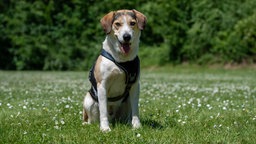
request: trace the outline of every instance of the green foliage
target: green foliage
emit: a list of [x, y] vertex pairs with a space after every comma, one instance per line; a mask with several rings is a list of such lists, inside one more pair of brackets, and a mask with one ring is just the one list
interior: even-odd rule
[[[61, 70], [87, 69], [95, 56], [95, 50], [99, 50], [101, 46], [89, 41], [96, 41], [100, 37], [101, 31], [91, 24], [98, 20], [94, 18], [95, 16], [89, 13], [90, 9], [84, 9], [84, 7], [88, 7], [90, 3], [80, 3], [79, 1], [65, 2], [50, 1], [46, 2], [40, 1], [31, 2], [25, 1], [16, 1], [14, 2], [10, 2], [9, 8], [6, 13], [0, 15], [3, 18], [1, 26], [5, 28], [2, 32], [6, 35], [1, 35], [1, 41], [9, 43], [2, 45], [1, 51], [3, 49], [9, 53], [8, 58], [11, 57], [11, 63], [2, 66], [4, 67], [13, 67], [18, 70], [27, 69]], [[85, 16], [89, 15], [88, 18]]]
[[[249, 59], [255, 57], [255, 53], [253, 54], [249, 52], [253, 47], [250, 45], [246, 45], [243, 43], [250, 43], [249, 41], [255, 39], [255, 37], [250, 30], [256, 29], [251, 23], [255, 23], [255, 19], [251, 16], [256, 14], [254, 8], [252, 8], [256, 6], [254, 0], [240, 1], [199, 1], [198, 3], [194, 3], [194, 8], [192, 9], [196, 12], [192, 13], [194, 18], [192, 27], [188, 32], [188, 36], [187, 43], [184, 47], [184, 51], [188, 57], [195, 59], [201, 59], [208, 55], [216, 56], [215, 61], [232, 62], [240, 62], [245, 59]], [[249, 20], [248, 24], [243, 23], [244, 20]]]
[[256, 34], [256, 26], [255, 28], [256, 22], [256, 13], [254, 13], [254, 14], [239, 21], [234, 27], [234, 31], [231, 32], [229, 37], [228, 38], [226, 46], [227, 48], [225, 54], [227, 54], [228, 58], [233, 60], [236, 61], [242, 61], [248, 55], [254, 62], [256, 59]]
[[[255, 30], [256, 13], [255, 9], [256, 5], [256, 0], [240, 0], [234, 1], [226, 0], [218, 1], [197, 0], [193, 1], [187, 0], [151, 0], [133, 1], [105, 0], [85, 1], [81, 0], [63, 1], [65, 0], [57, 1], [52, 0], [46, 1], [30, 1], [21, 0], [17, 1], [3, 0], [0, 4], [0, 69], [13, 69], [24, 70], [28, 69], [45, 70], [75, 70], [88, 69], [92, 64], [101, 48], [101, 44], [104, 38], [104, 34], [99, 22], [102, 16], [110, 11], [120, 9], [137, 9], [146, 15], [148, 19], [148, 24], [142, 34], [141, 43], [142, 57], [151, 59], [152, 63], [158, 65], [169, 63], [195, 62], [200, 64], [233, 62], [238, 63], [245, 61], [253, 63], [256, 61]], [[163, 56], [158, 59], [151, 54], [156, 52]], [[143, 65], [148, 65], [147, 62]]]
[[146, 48], [144, 48], [140, 49], [139, 56], [142, 62], [141, 67], [149, 67], [153, 65], [159, 65], [161, 66], [169, 62], [169, 58], [168, 60], [169, 54], [169, 47], [165, 45], [160, 45], [162, 46], [154, 46]]

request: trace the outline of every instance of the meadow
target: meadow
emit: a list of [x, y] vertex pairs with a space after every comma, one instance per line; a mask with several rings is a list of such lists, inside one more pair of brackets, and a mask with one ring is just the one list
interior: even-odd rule
[[141, 79], [140, 110], [140, 115], [142, 124], [142, 128], [133, 130], [129, 124], [117, 123], [110, 124], [112, 131], [108, 133], [104, 133], [100, 132], [98, 124], [86, 125], [82, 125], [82, 103], [83, 97], [89, 88], [88, 76], [88, 72], [44, 72], [20, 71], [16, 72], [12, 71], [0, 71], [0, 143], [4, 144], [50, 143], [107, 143], [111, 144], [116, 143], [158, 143], [234, 143], [256, 143], [256, 70], [251, 68], [230, 70], [223, 69], [189, 68], [171, 68], [162, 68], [155, 70], [142, 70]]

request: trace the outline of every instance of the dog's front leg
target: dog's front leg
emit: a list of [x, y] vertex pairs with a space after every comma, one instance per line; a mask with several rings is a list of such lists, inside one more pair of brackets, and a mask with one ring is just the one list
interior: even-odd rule
[[138, 108], [139, 100], [139, 92], [140, 86], [139, 82], [137, 83], [135, 83], [135, 84], [131, 90], [130, 100], [132, 113], [132, 125], [134, 129], [140, 128], [141, 125], [139, 117], [139, 106]]
[[107, 105], [107, 95], [106, 90], [103, 84], [104, 83], [102, 83], [98, 85], [98, 98], [99, 104], [100, 120], [100, 127], [101, 131], [106, 132], [111, 131], [110, 127], [109, 126], [108, 116]]

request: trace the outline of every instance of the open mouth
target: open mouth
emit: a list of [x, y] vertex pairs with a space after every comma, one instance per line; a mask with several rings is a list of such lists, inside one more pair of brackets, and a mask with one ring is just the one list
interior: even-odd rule
[[121, 43], [120, 41], [121, 47], [120, 48], [122, 52], [123, 53], [125, 54], [129, 53], [130, 49], [131, 49], [130, 44], [131, 43], [124, 42], [126, 43]]
[[120, 45], [120, 47], [119, 47], [122, 53], [124, 54], [128, 54], [131, 48], [131, 43], [129, 41], [125, 41], [123, 42], [119, 41], [118, 37], [116, 35], [116, 38]]
[[120, 45], [120, 49], [122, 53], [127, 54], [128, 54], [131, 48], [131, 43], [127, 42], [123, 42], [123, 43], [118, 40], [118, 38], [116, 39], [119, 41]]

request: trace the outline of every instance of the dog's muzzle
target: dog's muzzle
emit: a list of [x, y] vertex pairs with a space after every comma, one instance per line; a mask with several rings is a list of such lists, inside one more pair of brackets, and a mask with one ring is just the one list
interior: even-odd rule
[[131, 39], [131, 35], [127, 33], [126, 32], [123, 36], [123, 39], [125, 42], [129, 42]]
[[123, 42], [119, 41], [118, 37], [117, 36], [117, 40], [118, 40], [120, 44], [120, 49], [122, 53], [127, 54], [128, 54], [131, 48], [131, 42], [130, 44], [131, 36], [131, 35], [127, 33], [126, 32], [123, 36]]

